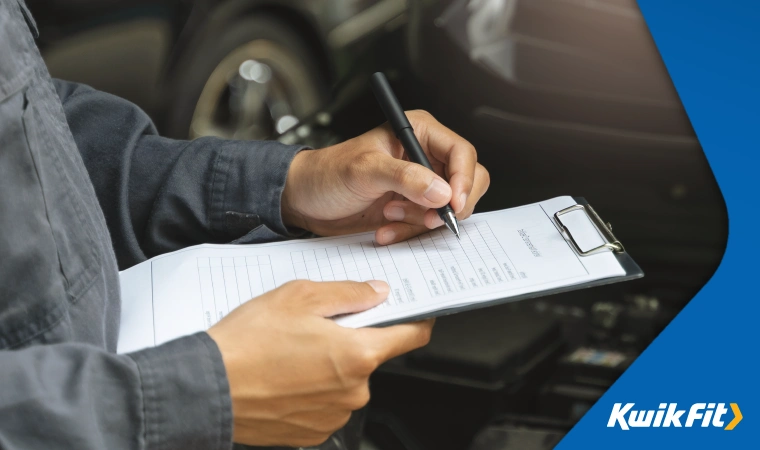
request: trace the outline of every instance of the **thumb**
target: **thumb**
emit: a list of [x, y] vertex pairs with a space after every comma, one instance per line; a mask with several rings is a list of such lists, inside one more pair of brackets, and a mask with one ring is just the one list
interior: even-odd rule
[[452, 189], [446, 181], [434, 172], [419, 164], [394, 158], [384, 153], [378, 152], [376, 157], [371, 159], [370, 166], [366, 172], [370, 181], [367, 185], [377, 188], [376, 195], [391, 191], [402, 195], [411, 201], [428, 208], [437, 208], [449, 203], [452, 195]]
[[378, 358], [378, 364], [410, 351], [424, 346], [429, 342], [435, 319], [428, 319], [427, 320], [403, 324], [382, 328], [362, 328], [356, 330], [357, 340], [366, 346], [373, 349]]
[[308, 301], [309, 312], [313, 313], [322, 317], [328, 317], [364, 311], [380, 304], [387, 298], [390, 290], [386, 282], [378, 280], [371, 280], [366, 282], [360, 282], [346, 281], [313, 283], [316, 287], [316, 292]]

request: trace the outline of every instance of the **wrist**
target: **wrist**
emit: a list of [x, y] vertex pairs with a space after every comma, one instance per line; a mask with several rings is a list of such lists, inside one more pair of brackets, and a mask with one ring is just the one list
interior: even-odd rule
[[302, 194], [298, 193], [303, 189], [306, 178], [305, 172], [308, 167], [307, 161], [314, 150], [303, 150], [296, 155], [291, 162], [286, 179], [281, 199], [281, 214], [283, 222], [286, 226], [308, 230], [303, 214], [299, 211], [296, 200]]

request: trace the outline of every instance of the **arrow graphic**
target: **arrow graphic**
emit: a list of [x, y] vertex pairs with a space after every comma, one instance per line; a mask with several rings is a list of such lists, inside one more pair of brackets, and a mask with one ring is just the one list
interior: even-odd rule
[[743, 419], [743, 417], [737, 403], [730, 403], [730, 406], [735, 416], [733, 420], [723, 429], [725, 430], [733, 430], [738, 423]]

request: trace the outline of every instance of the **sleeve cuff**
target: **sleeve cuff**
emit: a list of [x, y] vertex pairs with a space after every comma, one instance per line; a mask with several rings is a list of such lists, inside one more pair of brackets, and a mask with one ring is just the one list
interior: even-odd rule
[[281, 199], [291, 162], [297, 153], [309, 147], [288, 145], [273, 141], [231, 141], [215, 161], [212, 191], [212, 227], [222, 234], [232, 239], [238, 238], [263, 224], [278, 237], [283, 238], [299, 237], [305, 233], [303, 230], [287, 228], [282, 220]]
[[142, 389], [145, 449], [168, 449], [179, 448], [190, 449], [227, 450], [232, 448], [232, 409], [228, 383], [221, 355], [215, 342], [204, 332], [184, 337], [156, 347], [129, 354], [138, 367]]

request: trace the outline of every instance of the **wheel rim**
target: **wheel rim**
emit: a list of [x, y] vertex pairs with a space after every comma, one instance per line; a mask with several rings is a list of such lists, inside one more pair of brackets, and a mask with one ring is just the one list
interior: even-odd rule
[[214, 136], [231, 139], [263, 140], [279, 135], [296, 125], [300, 119], [313, 112], [320, 106], [320, 93], [314, 82], [309, 78], [308, 69], [287, 49], [272, 41], [262, 39], [249, 42], [235, 49], [220, 62], [208, 78], [199, 98], [190, 124], [189, 137]]

